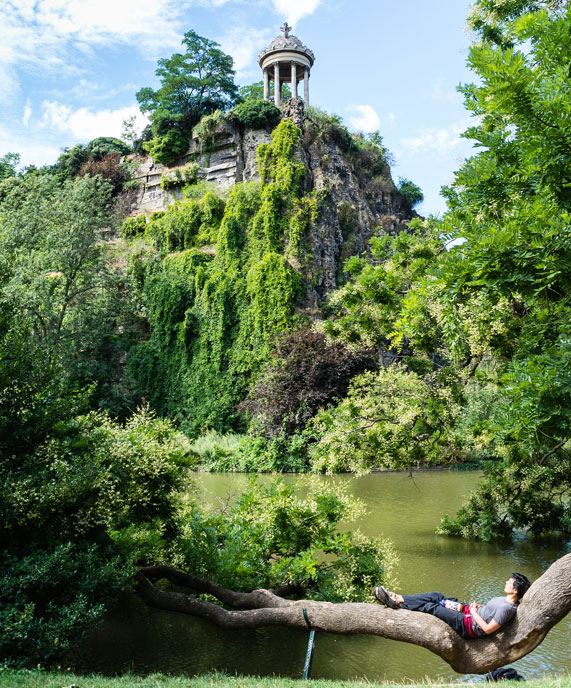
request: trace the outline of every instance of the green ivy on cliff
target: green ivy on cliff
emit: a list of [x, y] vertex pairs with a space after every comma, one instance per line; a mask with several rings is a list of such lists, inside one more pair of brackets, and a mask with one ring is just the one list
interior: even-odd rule
[[236, 406], [245, 396], [248, 387], [269, 357], [274, 337], [295, 327], [295, 308], [302, 294], [303, 281], [300, 249], [319, 208], [319, 198], [313, 193], [304, 194], [304, 166], [298, 156], [302, 131], [290, 121], [285, 119], [272, 133], [272, 143], [259, 146], [258, 155], [261, 183], [236, 184], [225, 202], [210, 190], [200, 199], [180, 201], [146, 225], [145, 233], [155, 246], [155, 254], [139, 260], [140, 293], [151, 331], [150, 338], [131, 352], [129, 367], [143, 394], [159, 412], [177, 417], [186, 433], [195, 434], [209, 428], [224, 431], [240, 426]]

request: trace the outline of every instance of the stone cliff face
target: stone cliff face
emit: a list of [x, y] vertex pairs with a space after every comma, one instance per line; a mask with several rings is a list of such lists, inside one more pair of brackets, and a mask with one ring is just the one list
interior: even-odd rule
[[[132, 156], [131, 159], [138, 164], [134, 176], [140, 183], [140, 190], [133, 214], [138, 214], [164, 210], [175, 201], [182, 198], [181, 188], [184, 183], [184, 175], [189, 165], [197, 165], [196, 175], [198, 179], [215, 184], [221, 190], [226, 189], [239, 182], [246, 181], [259, 180], [256, 159], [256, 146], [270, 141], [270, 131], [264, 129], [258, 130], [246, 129], [244, 132], [238, 123], [224, 122], [206, 147], [196, 138], [191, 139], [188, 152], [176, 161], [175, 165], [168, 167], [154, 161], [149, 157]], [[168, 189], [163, 189], [161, 185], [162, 180], [167, 180]], [[181, 177], [181, 182], [177, 184], [177, 176]]]
[[[368, 164], [367, 157], [347, 150], [347, 142], [332, 135], [321, 135], [306, 121], [304, 125], [301, 158], [306, 168], [305, 186], [307, 191], [321, 192], [320, 212], [309, 237], [313, 267], [310, 277], [305, 274], [306, 290], [303, 306], [308, 313], [317, 308], [328, 292], [338, 287], [343, 281], [342, 264], [348, 257], [366, 252], [372, 236], [382, 233], [396, 234], [407, 229], [408, 223], [416, 215], [408, 202], [397, 190], [391, 178], [388, 166], [381, 172]], [[211, 182], [223, 191], [240, 182], [259, 180], [256, 156], [257, 145], [271, 141], [271, 131], [263, 129], [243, 129], [238, 123], [225, 121], [216, 133], [207, 150], [196, 137], [191, 141], [187, 154], [178, 160], [176, 166], [168, 167], [153, 162], [150, 158], [135, 158], [139, 169], [135, 176], [142, 182], [134, 214], [163, 210], [182, 196], [181, 188], [190, 169], [195, 179]], [[282, 115], [292, 118], [296, 124], [301, 125], [304, 118], [302, 102], [291, 100], [283, 106]]]

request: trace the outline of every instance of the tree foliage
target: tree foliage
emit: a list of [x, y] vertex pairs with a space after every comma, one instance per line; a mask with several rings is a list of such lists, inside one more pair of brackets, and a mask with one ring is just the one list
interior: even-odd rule
[[[569, 285], [569, 120], [570, 8], [565, 4], [481, 1], [474, 4], [472, 23], [483, 39], [471, 48], [468, 60], [480, 83], [462, 86], [467, 108], [478, 117], [466, 134], [481, 150], [466, 161], [445, 193], [450, 207], [442, 220], [430, 219], [410, 234], [372, 244], [371, 260], [350, 258], [345, 268], [352, 281], [328, 299], [324, 329], [329, 336], [356, 346], [378, 346], [393, 381], [399, 420], [407, 417], [405, 378], [421, 374], [432, 395], [444, 395], [435, 416], [421, 434], [432, 451], [440, 447], [448, 457], [487, 460], [484, 482], [455, 520], [445, 518], [441, 531], [488, 539], [524, 527], [537, 534], [559, 531], [570, 533], [571, 466], [568, 445], [571, 423], [565, 398], [569, 389], [568, 343]], [[322, 437], [313, 450], [321, 468], [370, 466], [360, 455], [385, 456], [387, 431], [395, 433], [399, 422], [381, 405], [385, 398], [381, 384], [377, 401], [369, 384], [315, 420]], [[401, 436], [393, 448], [407, 447], [398, 465], [410, 464], [416, 455], [414, 438]]]
[[405, 178], [400, 178], [398, 188], [399, 192], [403, 195], [410, 204], [413, 207], [424, 200], [424, 196], [420, 187], [413, 182]]
[[16, 176], [17, 168], [20, 162], [20, 155], [17, 153], [7, 153], [0, 158], [0, 180]]
[[249, 100], [238, 105], [232, 112], [244, 126], [254, 128], [275, 127], [279, 121], [280, 111], [273, 103], [262, 100]]
[[274, 336], [294, 328], [294, 310], [300, 296], [301, 276], [291, 263], [301, 264], [300, 249], [317, 211], [318, 200], [315, 194], [304, 194], [302, 185], [304, 167], [297, 159], [300, 131], [292, 122], [284, 120], [272, 133], [272, 143], [258, 147], [262, 184], [236, 184], [224, 204], [213, 194], [206, 194], [202, 200], [190, 199], [174, 206], [147, 226], [147, 236], [153, 236], [160, 254], [139, 260], [135, 268], [142, 278], [141, 294], [152, 331], [151, 338], [132, 353], [129, 366], [145, 394], [159, 411], [177, 414], [186, 431], [192, 434], [208, 428], [226, 432], [241, 423], [235, 407], [245, 396], [249, 382], [257, 375], [271, 354]]
[[143, 113], [148, 114], [152, 124], [153, 139], [144, 147], [161, 162], [170, 162], [183, 152], [183, 143], [188, 148], [188, 139], [193, 127], [203, 116], [219, 110], [223, 111], [232, 107], [238, 96], [238, 89], [234, 82], [233, 59], [220, 50], [216, 42], [200, 36], [193, 30], [185, 33], [182, 44], [185, 48], [185, 53], [175, 53], [169, 58], [159, 59], [156, 75], [162, 84], [157, 90], [147, 87], [138, 91], [136, 96]]
[[270, 438], [284, 432], [287, 436], [304, 429], [307, 422], [318, 410], [346, 396], [351, 378], [367, 369], [374, 369], [377, 365], [376, 357], [372, 351], [352, 351], [338, 343], [328, 343], [324, 335], [309, 329], [303, 329], [281, 338], [272, 355], [271, 361], [249, 393], [241, 408], [253, 416], [256, 425], [260, 425]]

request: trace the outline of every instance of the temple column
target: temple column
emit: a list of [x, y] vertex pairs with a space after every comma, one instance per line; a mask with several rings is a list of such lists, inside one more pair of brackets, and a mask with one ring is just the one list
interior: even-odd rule
[[297, 63], [293, 61], [291, 63], [291, 88], [292, 98], [297, 98]]
[[281, 94], [280, 71], [279, 62], [274, 63], [274, 102], [277, 107], [281, 107]]
[[309, 105], [309, 76], [310, 72], [309, 67], [305, 66], [304, 77], [304, 103], [306, 107]]
[[264, 88], [264, 93], [263, 97], [266, 102], [270, 99], [269, 74], [269, 72], [268, 68], [264, 68], [263, 72]]

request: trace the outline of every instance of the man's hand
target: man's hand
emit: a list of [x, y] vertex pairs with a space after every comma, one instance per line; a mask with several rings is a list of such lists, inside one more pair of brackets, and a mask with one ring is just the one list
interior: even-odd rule
[[469, 606], [473, 621], [483, 630], [486, 635], [493, 633], [499, 629], [500, 625], [493, 619], [489, 622], [484, 621], [484, 620], [479, 614], [477, 610], [483, 606], [476, 602], [472, 602]]

